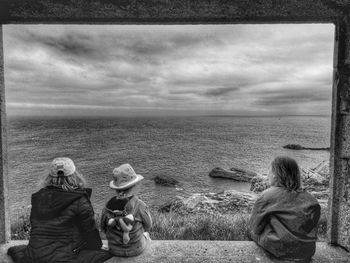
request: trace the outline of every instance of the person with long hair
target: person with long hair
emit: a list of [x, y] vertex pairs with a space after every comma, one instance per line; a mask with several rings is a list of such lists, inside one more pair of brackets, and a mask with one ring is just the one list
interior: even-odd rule
[[317, 226], [320, 216], [320, 206], [316, 198], [302, 188], [300, 170], [296, 161], [289, 157], [281, 156], [273, 159], [268, 179], [271, 187], [263, 192], [258, 198], [254, 205], [248, 227], [250, 237], [270, 255], [277, 258], [282, 259], [304, 262], [309, 262], [315, 252], [317, 236]]
[[77, 170], [72, 160], [68, 158], [55, 158], [50, 165], [50, 171], [41, 184], [41, 189], [32, 195], [31, 202], [32, 207], [30, 217], [31, 229], [29, 242], [23, 251], [15, 248], [10, 248], [8, 253], [16, 262], [37, 263], [70, 262], [89, 262], [96, 263], [103, 262], [111, 257], [108, 252], [101, 250], [102, 242], [95, 221], [93, 208], [90, 201], [91, 189], [86, 188], [86, 183], [84, 177]]

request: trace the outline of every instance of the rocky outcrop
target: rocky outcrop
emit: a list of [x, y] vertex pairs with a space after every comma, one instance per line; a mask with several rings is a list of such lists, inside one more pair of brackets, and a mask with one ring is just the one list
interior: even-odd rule
[[314, 166], [316, 167], [309, 169], [312, 170], [314, 172], [319, 174], [325, 178], [329, 179], [330, 177], [330, 171], [329, 160], [325, 160]]
[[218, 178], [222, 178], [231, 179], [236, 181], [245, 182], [251, 182], [252, 179], [257, 176], [257, 174], [253, 172], [238, 168], [232, 168], [229, 170], [224, 169], [219, 167], [217, 167], [213, 169], [209, 174], [210, 177]]
[[[250, 213], [257, 196], [257, 194], [263, 191], [269, 187], [267, 175], [255, 175], [251, 180], [251, 192], [242, 192], [234, 190], [230, 190], [217, 193], [201, 193], [193, 194], [188, 197], [177, 196], [160, 207], [158, 211], [165, 212], [172, 212], [183, 215], [195, 213], [212, 214], [248, 214]], [[317, 198], [321, 206], [321, 217], [324, 222], [326, 222], [327, 209], [327, 202], [329, 195], [329, 182], [327, 172], [330, 169], [324, 166], [328, 166], [328, 162], [324, 162], [323, 164], [311, 169], [301, 169], [303, 187], [307, 189], [312, 194]], [[317, 171], [322, 171], [325, 173], [320, 173]]]
[[316, 173], [311, 169], [302, 169], [302, 179], [303, 187], [307, 189], [310, 192], [316, 193], [315, 197], [317, 198], [317, 196], [321, 196], [324, 198], [328, 198], [329, 194], [329, 178], [328, 178], [321, 174], [317, 173]]
[[194, 194], [189, 197], [184, 197], [178, 196], [174, 199], [160, 207], [158, 211], [165, 212], [175, 212], [179, 214], [198, 213], [213, 213], [230, 214], [234, 214], [238, 212], [243, 213], [249, 213], [256, 199], [256, 195], [252, 193], [241, 192], [233, 190], [218, 193]]
[[327, 178], [320, 174], [315, 172], [311, 169], [306, 169], [302, 168], [302, 176], [304, 183], [308, 184], [307, 185], [321, 186], [323, 185], [328, 187], [329, 181]]
[[319, 148], [308, 147], [304, 147], [298, 144], [289, 144], [282, 147], [286, 149], [297, 150], [324, 150], [329, 151], [330, 149], [329, 147]]
[[154, 177], [154, 180], [156, 184], [159, 184], [165, 186], [174, 186], [180, 183], [179, 182], [179, 181], [169, 176], [163, 175], [158, 175]]
[[259, 193], [265, 190], [269, 187], [268, 179], [267, 176], [260, 175], [252, 179], [251, 184], [250, 191], [254, 192], [255, 193]]

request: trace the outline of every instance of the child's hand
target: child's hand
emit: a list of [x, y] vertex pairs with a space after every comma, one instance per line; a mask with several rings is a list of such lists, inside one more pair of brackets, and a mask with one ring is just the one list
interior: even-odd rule
[[123, 219], [125, 223], [125, 224], [129, 225], [129, 224], [133, 225], [135, 220], [133, 215], [131, 214], [127, 214], [129, 215], [126, 215]]
[[101, 249], [104, 250], [108, 251], [109, 249], [110, 248], [106, 245], [102, 245]]
[[108, 226], [112, 227], [116, 226], [116, 220], [113, 218], [112, 218], [108, 220]]
[[147, 240], [151, 240], [149, 233], [150, 232], [145, 232], [143, 233], [146, 239]]

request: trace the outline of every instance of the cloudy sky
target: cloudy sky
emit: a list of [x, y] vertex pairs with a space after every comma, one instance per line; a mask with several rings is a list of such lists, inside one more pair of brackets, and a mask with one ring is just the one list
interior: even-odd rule
[[334, 26], [325, 24], [317, 25], [283, 25], [73, 25], [4, 25], [5, 76], [7, 111], [10, 115], [89, 116], [150, 115], [330, 115]]

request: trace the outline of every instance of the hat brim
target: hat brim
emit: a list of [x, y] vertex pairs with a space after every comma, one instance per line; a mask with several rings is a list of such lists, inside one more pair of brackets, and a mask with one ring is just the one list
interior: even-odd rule
[[129, 188], [133, 186], [139, 182], [140, 181], [144, 179], [144, 177], [142, 175], [136, 174], [136, 178], [133, 180], [125, 184], [118, 186], [114, 184], [114, 180], [111, 181], [109, 185], [110, 187], [111, 188], [117, 190], [124, 190]]

